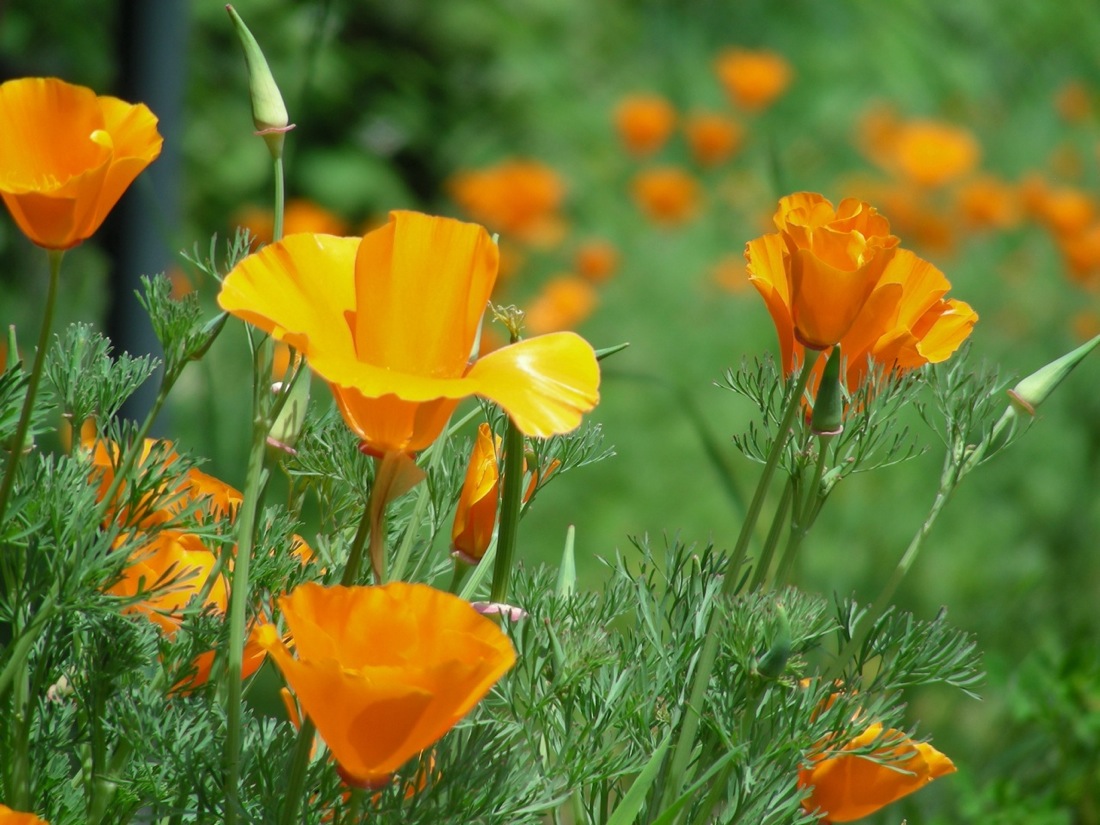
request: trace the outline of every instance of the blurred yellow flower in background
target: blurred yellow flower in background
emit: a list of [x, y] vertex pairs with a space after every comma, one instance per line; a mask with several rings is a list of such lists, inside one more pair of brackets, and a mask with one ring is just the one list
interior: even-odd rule
[[375, 789], [405, 762], [434, 743], [461, 720], [515, 662], [515, 650], [495, 622], [478, 614], [467, 601], [425, 585], [395, 582], [373, 587], [324, 587], [310, 582], [279, 598], [279, 606], [287, 623], [294, 654], [272, 624], [260, 628], [260, 642], [272, 656], [301, 705], [340, 766], [340, 774], [349, 784]]
[[157, 119], [144, 104], [131, 104], [55, 78], [25, 78], [0, 84], [0, 194], [21, 231], [37, 246], [57, 250], [70, 249], [93, 235], [130, 184], [161, 153], [162, 139], [157, 130]]

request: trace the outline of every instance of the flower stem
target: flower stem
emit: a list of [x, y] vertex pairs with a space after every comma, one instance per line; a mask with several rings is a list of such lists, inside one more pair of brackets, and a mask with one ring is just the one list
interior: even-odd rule
[[755, 568], [748, 588], [750, 592], [757, 590], [763, 583], [767, 576], [788, 512], [793, 496], [795, 487], [794, 480], [790, 478], [784, 488], [782, 496], [773, 516], [773, 520]]
[[[774, 474], [790, 436], [791, 427], [802, 404], [802, 397], [809, 380], [818, 352], [807, 349], [804, 364], [780, 421], [776, 434], [752, 499], [749, 505], [733, 552], [727, 565], [721, 592], [722, 596], [728, 598], [736, 594], [749, 543]], [[718, 650], [719, 636], [713, 608], [707, 620], [707, 630], [694, 674], [690, 693], [662, 797], [661, 810], [666, 809], [680, 792], [685, 774], [694, 748], [702, 713], [707, 687], [715, 666]]]
[[792, 512], [791, 528], [786, 545], [775, 574], [774, 585], [778, 589], [786, 585], [795, 559], [802, 542], [809, 531], [819, 511], [821, 482], [824, 474], [826, 456], [832, 435], [818, 435], [818, 453], [813, 474], [803, 496], [796, 504]]
[[303, 796], [315, 731], [315, 725], [309, 717], [303, 716], [292, 758], [285, 796], [286, 804], [280, 818], [280, 825], [292, 825], [297, 821], [300, 802]]
[[275, 194], [273, 228], [272, 238], [273, 242], [281, 240], [284, 229], [285, 193], [285, 178], [283, 161], [281, 155], [274, 159], [274, 178]]
[[10, 451], [2, 482], [0, 482], [0, 525], [3, 522], [31, 421], [34, 404], [44, 366], [52, 326], [58, 291], [60, 269], [64, 254], [64, 250], [48, 250], [49, 276], [46, 304], [27, 390], [14, 438], [10, 445]]
[[504, 447], [501, 515], [490, 596], [490, 601], [502, 603], [507, 601], [509, 582], [518, 534], [519, 515], [522, 504], [522, 491], [524, 451], [524, 436], [509, 417], [504, 440]]
[[[353, 586], [358, 581], [366, 539], [370, 531], [371, 513], [369, 494], [364, 509], [349, 551], [349, 555], [341, 581], [342, 586]], [[379, 462], [375, 461], [376, 469]]]

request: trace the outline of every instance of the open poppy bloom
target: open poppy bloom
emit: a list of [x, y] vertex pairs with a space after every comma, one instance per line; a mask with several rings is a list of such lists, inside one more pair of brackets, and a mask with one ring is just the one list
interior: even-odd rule
[[866, 204], [848, 198], [834, 212], [832, 204], [817, 194], [799, 193], [782, 199], [775, 221], [781, 232], [755, 239], [746, 245], [749, 279], [762, 295], [777, 329], [784, 372], [790, 374], [803, 359], [804, 346], [822, 350], [838, 342], [847, 361], [846, 384], [854, 391], [867, 371], [868, 357], [887, 370], [902, 370], [947, 360], [969, 335], [978, 317], [967, 303], [945, 297], [951, 286], [940, 270], [908, 251], [896, 249], [898, 239], [890, 234], [887, 220]]
[[259, 640], [281, 670], [301, 706], [332, 753], [346, 782], [365, 788], [378, 788], [408, 759], [432, 745], [464, 717], [514, 663], [515, 653], [510, 641], [493, 621], [478, 614], [467, 601], [425, 585], [394, 582], [382, 586], [350, 587], [304, 584], [279, 599], [296, 657], [272, 624], [260, 628]]
[[35, 245], [54, 250], [69, 249], [93, 235], [129, 185], [159, 155], [163, 141], [157, 130], [157, 118], [143, 104], [130, 104], [54, 78], [25, 78], [0, 84], [0, 194], [20, 229]]
[[[884, 732], [882, 724], [874, 724], [839, 749], [827, 751], [812, 759], [810, 765], [799, 771], [799, 787], [813, 789], [802, 805], [807, 811], [818, 811], [826, 822], [840, 823], [861, 819], [921, 788], [935, 779], [955, 772], [956, 768], [950, 759], [927, 743], [915, 743], [901, 732], [891, 729]], [[870, 754], [859, 754], [851, 752], [871, 746], [881, 738], [883, 743]]]
[[308, 234], [290, 236], [244, 259], [226, 276], [219, 297], [219, 306], [301, 351], [314, 371], [328, 381], [347, 425], [377, 453], [419, 451], [434, 442], [460, 400], [476, 394], [501, 406], [524, 434], [541, 438], [573, 430], [598, 401], [599, 369], [592, 346], [571, 331], [527, 339], [491, 352], [471, 365], [468, 360], [497, 274], [498, 251], [484, 227], [412, 212], [395, 211], [387, 224], [360, 239]]

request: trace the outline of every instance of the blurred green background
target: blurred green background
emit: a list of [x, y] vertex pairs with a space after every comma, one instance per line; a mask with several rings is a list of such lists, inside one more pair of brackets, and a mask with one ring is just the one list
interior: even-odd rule
[[[569, 524], [576, 524], [580, 570], [590, 586], [599, 587], [601, 558], [630, 549], [629, 536], [732, 546], [740, 518], [707, 459], [685, 403], [697, 409], [719, 443], [743, 497], [750, 493], [759, 469], [734, 451], [730, 436], [746, 428], [752, 412], [742, 400], [714, 385], [727, 368], [776, 350], [771, 322], [755, 291], [722, 286], [713, 275], [720, 261], [737, 271], [745, 242], [769, 230], [777, 197], [796, 190], [865, 195], [892, 219], [903, 245], [934, 262], [982, 317], [972, 336], [974, 355], [1018, 376], [1039, 367], [1097, 330], [1097, 218], [1100, 12], [1094, 2], [895, 0], [705, 2], [701, 0], [406, 0], [400, 3], [242, 0], [236, 6], [266, 51], [297, 127], [288, 137], [288, 194], [328, 209], [356, 233], [398, 207], [468, 217], [449, 194], [452, 175], [518, 157], [541, 161], [556, 172], [566, 189], [553, 242], [516, 244], [517, 264], [500, 297], [524, 305], [556, 274], [571, 270], [577, 245], [594, 237], [608, 240], [620, 253], [614, 277], [598, 286], [598, 307], [576, 327], [598, 348], [629, 340], [631, 347], [606, 363], [600, 406], [594, 414], [617, 455], [547, 488], [521, 529], [522, 558], [554, 561]], [[954, 623], [975, 633], [991, 674], [978, 701], [943, 691], [914, 696], [913, 718], [959, 766], [959, 774], [876, 816], [873, 822], [1100, 823], [1100, 496], [1100, 362], [1088, 361], [1045, 407], [1030, 435], [966, 483], [939, 523], [897, 599], [925, 619], [945, 604]], [[264, 209], [270, 187], [269, 156], [252, 133], [243, 60], [222, 3], [179, 4], [186, 88], [178, 130], [164, 135], [182, 163], [181, 189], [151, 193], [169, 215], [177, 198], [184, 220], [162, 224], [165, 250], [208, 249], [210, 235], [230, 233], [249, 206]], [[855, 476], [837, 489], [805, 548], [798, 582], [808, 588], [872, 599], [931, 504], [942, 456], [934, 437], [913, 420], [928, 454], [901, 466]], [[0, 5], [0, 70], [4, 77], [53, 74], [107, 93], [123, 86], [118, 55], [129, 6], [56, 0], [47, 6]], [[971, 178], [987, 173], [1006, 186], [995, 205], [1020, 217], [988, 226], [959, 210], [965, 178], [937, 187], [916, 188], [868, 157], [869, 113], [888, 107], [899, 122], [925, 117], [969, 130], [982, 149]], [[185, 374], [165, 428], [191, 451], [211, 458], [210, 471], [238, 486], [243, 480], [247, 437], [246, 358], [240, 329], [229, 329], [204, 364]], [[744, 143], [728, 161], [702, 169], [678, 132], [650, 159], [631, 156], [615, 133], [614, 111], [625, 95], [663, 95], [681, 115], [703, 109], [724, 113], [744, 126]], [[45, 288], [45, 261], [6, 220], [0, 223], [0, 319], [32, 341]], [[765, 112], [737, 110], [714, 73], [715, 57], [733, 46], [776, 51], [793, 67], [793, 83]], [[104, 322], [111, 299], [111, 259], [96, 239], [68, 256], [61, 319]], [[638, 170], [660, 165], [683, 167], [701, 190], [695, 217], [677, 226], [654, 223], [631, 198], [631, 181]], [[1075, 259], [1054, 214], [1028, 211], [1027, 185], [1082, 198]], [[174, 255], [182, 277], [212, 308], [215, 286]]]

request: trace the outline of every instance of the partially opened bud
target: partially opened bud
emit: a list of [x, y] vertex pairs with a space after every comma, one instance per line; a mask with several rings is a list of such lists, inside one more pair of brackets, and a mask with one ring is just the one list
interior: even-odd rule
[[283, 99], [266, 60], [258, 43], [233, 7], [227, 4], [226, 8], [234, 24], [244, 50], [248, 72], [253, 120], [257, 131], [264, 139], [273, 157], [277, 159], [281, 157], [285, 132], [292, 128]]
[[1046, 399], [1069, 374], [1100, 342], [1100, 334], [1077, 348], [1044, 366], [1019, 382], [1009, 393], [1013, 405], [1032, 415], [1035, 415], [1035, 408]]
[[840, 375], [841, 348], [839, 344], [834, 346], [826, 363], [814, 402], [811, 423], [811, 431], [817, 435], [837, 435], [843, 431], [843, 409], [844, 405]]

